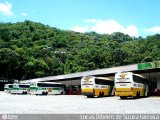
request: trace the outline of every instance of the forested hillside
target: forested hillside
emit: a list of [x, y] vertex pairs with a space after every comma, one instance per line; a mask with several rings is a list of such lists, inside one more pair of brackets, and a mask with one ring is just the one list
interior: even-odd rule
[[28, 79], [47, 76], [52, 76], [57, 75], [77, 72], [98, 69], [111, 67], [116, 66], [121, 66], [130, 64], [160, 60], [160, 35], [158, 34], [144, 38], [140, 37], [136, 38], [131, 37], [122, 33], [114, 33], [110, 35], [105, 34], [101, 35], [94, 32], [86, 33], [80, 33], [69, 31], [62, 30], [38, 23], [30, 21], [24, 21], [26, 22], [12, 23], [0, 23], [0, 77], [11, 79]]

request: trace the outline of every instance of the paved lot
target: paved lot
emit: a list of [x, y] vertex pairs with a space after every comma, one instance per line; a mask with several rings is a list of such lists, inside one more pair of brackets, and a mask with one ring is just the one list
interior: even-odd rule
[[2, 92], [0, 92], [0, 114], [5, 114], [3, 113], [10, 114], [47, 114], [66, 113], [73, 114], [71, 113], [78, 114], [90, 114], [94, 113], [96, 114], [100, 113], [107, 114], [107, 113], [112, 114], [125, 114], [136, 113], [153, 114], [157, 113], [160, 114], [160, 97], [152, 97], [137, 99], [130, 99], [122, 100], [118, 97], [114, 97], [94, 98], [86, 98], [85, 96], [79, 95], [64, 95], [48, 96], [44, 96], [24, 95], [12, 95]]

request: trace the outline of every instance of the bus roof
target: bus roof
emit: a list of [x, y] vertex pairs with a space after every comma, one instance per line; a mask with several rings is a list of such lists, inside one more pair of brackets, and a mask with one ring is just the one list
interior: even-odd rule
[[113, 80], [107, 77], [95, 77], [95, 78], [107, 80], [113, 81]]
[[14, 84], [6, 84], [3, 86], [7, 86], [12, 85]]
[[28, 84], [22, 83], [15, 83], [10, 85], [31, 85], [27, 83]]
[[132, 74], [140, 77], [145, 78], [145, 77], [139, 74], [136, 74], [132, 72], [119, 72], [115, 74]]
[[7, 85], [14, 85], [12, 84], [4, 84]]

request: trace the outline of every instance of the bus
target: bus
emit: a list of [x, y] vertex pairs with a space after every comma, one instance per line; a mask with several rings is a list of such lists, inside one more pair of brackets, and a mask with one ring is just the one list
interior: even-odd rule
[[81, 78], [81, 93], [89, 98], [91, 98], [95, 96], [98, 97], [109, 96], [114, 95], [114, 88], [113, 90], [114, 84], [114, 80], [108, 79], [110, 78], [102, 77], [89, 76], [85, 76]]
[[15, 83], [15, 85], [14, 83], [11, 91], [11, 94], [28, 94], [30, 90], [30, 84], [21, 84]]
[[52, 95], [65, 94], [66, 86], [64, 84], [55, 82], [32, 82], [34, 83], [30, 83], [30, 94], [41, 95]]
[[11, 93], [12, 87], [13, 89], [13, 84], [5, 84], [4, 87], [4, 91], [8, 93]]
[[115, 96], [120, 96], [121, 99], [126, 99], [128, 97], [138, 98], [144, 96], [148, 96], [148, 88], [149, 88], [148, 84], [148, 80], [144, 77], [138, 74], [135, 74], [131, 72], [123, 72], [121, 73], [116, 73], [115, 76]]

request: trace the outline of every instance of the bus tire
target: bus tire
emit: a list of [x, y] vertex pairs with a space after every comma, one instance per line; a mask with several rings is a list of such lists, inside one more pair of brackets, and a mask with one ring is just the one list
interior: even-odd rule
[[61, 95], [63, 95], [63, 92], [61, 92]]
[[102, 92], [101, 97], [104, 97], [104, 92]]
[[48, 92], [46, 92], [45, 95], [48, 95]]
[[43, 90], [42, 95], [45, 95], [45, 92]]
[[22, 94], [26, 94], [28, 93], [23, 91]]
[[87, 98], [94, 98], [94, 96], [92, 94], [91, 96], [87, 96]]
[[101, 97], [102, 96], [101, 92], [99, 92], [99, 96], [97, 97]]
[[124, 96], [120, 96], [121, 99], [126, 99], [128, 97]]
[[133, 98], [138, 99], [139, 97], [139, 92], [137, 92], [135, 97]]

